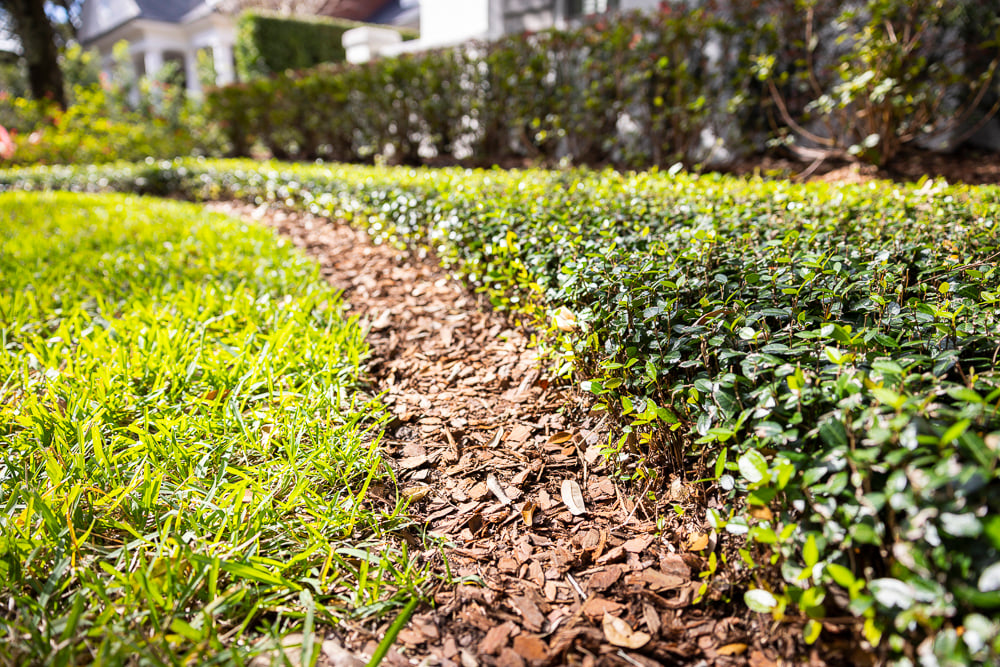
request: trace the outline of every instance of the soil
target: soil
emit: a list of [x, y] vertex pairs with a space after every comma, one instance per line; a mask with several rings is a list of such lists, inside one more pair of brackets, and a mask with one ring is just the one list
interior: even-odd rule
[[[429, 567], [440, 583], [400, 635], [385, 665], [521, 665], [809, 665], [870, 664], [873, 658], [858, 648], [849, 627], [828, 624], [822, 644], [809, 648], [801, 642], [802, 619], [776, 624], [747, 610], [724, 567], [698, 601], [709, 552], [728, 553], [730, 563], [739, 558], [729, 545], [721, 545], [702, 519], [713, 500], [679, 476], [653, 482], [623, 482], [634, 460], [626, 455], [613, 469], [599, 453], [608, 440], [608, 424], [579, 391], [546, 375], [531, 342], [531, 330], [491, 308], [453, 279], [430, 257], [419, 257], [373, 243], [364, 231], [311, 215], [221, 201], [210, 207], [271, 226], [318, 260], [323, 276], [342, 292], [352, 311], [368, 328], [372, 354], [368, 369], [394, 415], [381, 442], [404, 495], [410, 498], [409, 515], [436, 540], [413, 540], [417, 549], [438, 543], [420, 554], [420, 566]], [[358, 622], [335, 630], [328, 645], [349, 650], [329, 653], [326, 664], [357, 664], [357, 656], [370, 656], [392, 618], [377, 624]]]

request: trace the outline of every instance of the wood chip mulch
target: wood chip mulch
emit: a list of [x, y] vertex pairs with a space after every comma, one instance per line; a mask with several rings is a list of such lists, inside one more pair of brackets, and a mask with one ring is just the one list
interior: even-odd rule
[[[521, 667], [527, 665], [702, 665], [869, 664], [847, 644], [806, 647], [799, 642], [801, 623], [774, 624], [747, 611], [739, 599], [727, 602], [725, 592], [713, 588], [707, 602], [695, 604], [710, 544], [703, 520], [706, 500], [695, 487], [678, 479], [666, 480], [654, 496], [620, 486], [599, 451], [607, 439], [607, 427], [577, 391], [548, 379], [529, 344], [530, 331], [483, 305], [478, 297], [451, 279], [432, 258], [415, 257], [371, 242], [366, 232], [310, 215], [232, 202], [216, 202], [210, 208], [259, 221], [280, 232], [319, 261], [323, 275], [344, 294], [352, 310], [367, 323], [373, 354], [369, 369], [394, 416], [382, 443], [404, 493], [411, 498], [410, 516], [444, 541], [447, 565], [436, 547], [420, 556], [441, 578], [431, 603], [414, 615], [383, 664]], [[392, 618], [375, 627], [359, 622], [339, 637], [351, 651], [370, 655]]]

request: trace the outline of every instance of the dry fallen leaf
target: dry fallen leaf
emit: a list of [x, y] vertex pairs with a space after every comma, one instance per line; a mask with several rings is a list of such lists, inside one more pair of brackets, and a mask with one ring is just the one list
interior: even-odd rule
[[577, 328], [577, 323], [575, 314], [565, 307], [561, 307], [557, 312], [553, 318], [555, 324], [558, 329], [565, 332], [574, 332]]
[[634, 631], [628, 623], [620, 618], [605, 612], [603, 619], [603, 627], [604, 633], [608, 641], [613, 645], [625, 648], [634, 649], [640, 648], [646, 644], [651, 640], [651, 636], [644, 632], [638, 631]]
[[587, 513], [581, 489], [578, 483], [572, 480], [567, 479], [562, 482], [561, 489], [561, 496], [564, 503], [574, 516], [579, 516]]
[[565, 431], [560, 431], [551, 435], [547, 440], [547, 444], [561, 444], [568, 441], [572, 439], [572, 433]]
[[716, 650], [717, 655], [742, 655], [747, 649], [749, 645], [742, 643], [733, 643], [721, 647]]
[[539, 509], [539, 505], [531, 501], [526, 501], [521, 509], [521, 514], [524, 521], [527, 526], [532, 526], [535, 512]]
[[709, 544], [709, 534], [693, 533], [688, 538], [686, 548], [689, 551], [700, 551], [706, 549]]
[[432, 489], [432, 487], [428, 485], [421, 485], [408, 488], [402, 490], [402, 495], [411, 502], [417, 502], [427, 497]]
[[750, 510], [751, 516], [762, 521], [771, 521], [773, 518], [773, 514], [771, 510], [764, 506], [753, 506]]

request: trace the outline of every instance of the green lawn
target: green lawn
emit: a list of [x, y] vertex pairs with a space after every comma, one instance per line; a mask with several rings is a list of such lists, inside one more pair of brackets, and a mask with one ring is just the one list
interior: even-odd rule
[[385, 410], [363, 390], [360, 365], [368, 352], [360, 325], [344, 317], [338, 295], [319, 279], [316, 266], [267, 231], [190, 205], [135, 197], [13, 193], [0, 197], [0, 663], [74, 664], [89, 661], [205, 664], [243, 662], [289, 632], [303, 632], [306, 663], [314, 650], [312, 629], [345, 616], [392, 611], [408, 598], [420, 580], [392, 535], [404, 520], [394, 502], [373, 498], [370, 491], [388, 477], [375, 446]]

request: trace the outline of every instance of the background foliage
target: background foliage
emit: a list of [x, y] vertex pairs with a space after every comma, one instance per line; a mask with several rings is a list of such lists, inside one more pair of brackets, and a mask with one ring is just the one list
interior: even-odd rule
[[153, 76], [135, 77], [125, 43], [116, 46], [112, 77], [105, 77], [100, 74], [95, 54], [72, 46], [64, 53], [63, 64], [67, 82], [71, 85], [68, 108], [64, 110], [47, 101], [37, 101], [0, 93], [0, 124], [10, 131], [16, 148], [6, 163], [19, 164], [104, 163], [119, 160], [140, 160], [150, 156], [178, 156], [218, 152], [219, 142], [211, 124], [203, 116], [201, 103], [188, 97], [178, 78], [177, 64], [171, 62]]
[[[345, 52], [342, 42], [343, 32], [366, 24], [347, 20], [324, 17], [294, 17], [265, 11], [247, 11], [240, 15], [237, 24], [237, 38], [234, 48], [237, 72], [240, 79], [246, 81], [259, 77], [291, 70], [305, 69], [323, 63], [339, 63], [345, 61]], [[411, 33], [407, 31], [405, 36], [412, 37]]]
[[787, 11], [777, 13], [770, 23], [779, 50], [757, 56], [758, 74], [766, 80], [777, 109], [783, 136], [842, 157], [852, 157], [878, 165], [889, 163], [906, 144], [953, 148], [995, 112], [998, 16], [981, 3], [964, 0], [939, 0], [917, 3], [900, 0], [869, 0], [864, 3], [822, 3], [799, 0]]
[[[256, 12], [244, 15], [238, 49], [242, 82], [208, 92], [205, 116], [190, 99], [180, 126], [160, 101], [182, 97], [167, 90], [168, 77], [144, 91], [144, 118], [130, 117], [131, 123], [149, 123], [130, 140], [127, 127], [117, 128], [99, 142], [123, 158], [170, 157], [192, 153], [247, 156], [264, 152], [281, 159], [418, 164], [572, 164], [629, 168], [724, 165], [752, 152], [790, 149], [806, 158], [859, 160], [885, 166], [909, 147], [953, 150], [990, 120], [1000, 103], [996, 73], [998, 62], [997, 15], [972, 0], [941, 0], [917, 4], [895, 0], [820, 3], [813, 0], [722, 0], [706, 3], [664, 2], [658, 12], [593, 17], [570, 29], [509, 35], [497, 41], [384, 59], [358, 66], [335, 63], [309, 67], [319, 60], [341, 60], [344, 22], [290, 20]], [[87, 149], [74, 156], [67, 146], [87, 141], [77, 124], [40, 123], [48, 114], [8, 96], [0, 104], [0, 123], [19, 130], [22, 140], [36, 130], [53, 127], [43, 134], [54, 148], [23, 150], [18, 163], [107, 159]], [[91, 101], [76, 114], [114, 123], [116, 114]], [[137, 109], [126, 96], [122, 108]]]
[[[244, 155], [257, 141], [279, 157], [357, 161], [379, 157], [402, 164], [468, 158], [485, 164], [525, 158], [538, 162], [639, 167], [653, 165], [722, 163], [764, 147], [768, 140], [795, 141], [817, 153], [885, 165], [906, 145], [953, 147], [995, 110], [996, 15], [984, 15], [971, 0], [914, 4], [895, 0], [825, 3], [808, 0], [732, 1], [708, 3], [665, 2], [659, 12], [594, 17], [576, 28], [506, 36], [498, 41], [383, 60], [358, 67], [324, 67], [310, 72], [280, 73], [274, 77], [216, 91], [210, 98], [212, 116], [227, 127], [232, 153]], [[317, 86], [332, 95], [333, 105], [312, 102]], [[299, 127], [324, 128], [319, 134]]]

